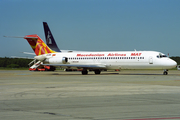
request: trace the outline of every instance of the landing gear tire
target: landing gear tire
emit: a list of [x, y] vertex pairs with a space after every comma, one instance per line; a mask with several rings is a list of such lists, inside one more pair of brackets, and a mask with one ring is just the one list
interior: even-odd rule
[[164, 70], [163, 75], [168, 75], [168, 71], [167, 73], [168, 70]]
[[100, 74], [102, 72], [99, 70], [95, 70], [94, 73], [96, 74]]
[[83, 70], [82, 73], [82, 75], [87, 75], [88, 73], [88, 71], [87, 70]]
[[163, 75], [168, 75], [168, 73], [169, 72], [165, 71], [164, 70]]

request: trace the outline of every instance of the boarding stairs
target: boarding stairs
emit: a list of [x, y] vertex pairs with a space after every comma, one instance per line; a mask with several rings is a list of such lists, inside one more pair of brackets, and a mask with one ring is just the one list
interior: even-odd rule
[[[39, 67], [42, 63], [41, 61], [38, 61], [35, 59], [28, 64], [30, 67], [30, 69], [35, 69]], [[37, 62], [36, 63], [36, 61], [37, 61]], [[33, 64], [33, 65], [32, 66], [32, 64]]]

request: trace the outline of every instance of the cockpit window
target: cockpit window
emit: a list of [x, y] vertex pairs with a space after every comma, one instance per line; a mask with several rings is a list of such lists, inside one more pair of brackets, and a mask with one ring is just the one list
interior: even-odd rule
[[164, 54], [160, 53], [161, 54], [157, 55], [157, 58], [163, 58], [168, 57]]
[[160, 58], [164, 57], [168, 57], [165, 55], [160, 55]]

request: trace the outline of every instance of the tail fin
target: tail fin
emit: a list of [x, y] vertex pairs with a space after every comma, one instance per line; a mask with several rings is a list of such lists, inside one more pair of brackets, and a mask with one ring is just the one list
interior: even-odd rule
[[36, 35], [28, 35], [23, 38], [26, 39], [34, 51], [37, 56], [39, 55], [51, 53], [56, 53], [56, 52], [50, 49], [43, 41], [39, 36], [35, 34]]
[[47, 45], [53, 50], [57, 52], [61, 52], [57, 45], [51, 32], [49, 28], [47, 23], [45, 22], [43, 22], [44, 29], [46, 41]]

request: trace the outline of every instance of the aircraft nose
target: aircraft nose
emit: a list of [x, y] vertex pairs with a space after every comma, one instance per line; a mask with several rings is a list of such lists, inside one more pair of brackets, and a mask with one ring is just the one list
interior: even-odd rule
[[171, 61], [169, 63], [170, 66], [175, 67], [177, 66], [177, 62], [171, 59]]

